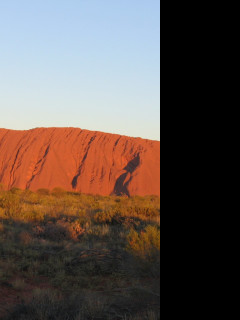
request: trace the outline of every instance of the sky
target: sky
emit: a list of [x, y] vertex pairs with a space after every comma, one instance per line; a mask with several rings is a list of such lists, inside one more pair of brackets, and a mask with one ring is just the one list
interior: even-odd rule
[[76, 127], [156, 140], [160, 140], [160, 0], [0, 0], [0, 128], [17, 129], [29, 129], [39, 127]]

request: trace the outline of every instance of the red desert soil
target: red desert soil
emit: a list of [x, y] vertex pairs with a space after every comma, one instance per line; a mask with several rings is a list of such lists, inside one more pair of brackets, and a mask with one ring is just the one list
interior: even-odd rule
[[17, 131], [0, 129], [0, 182], [8, 188], [17, 187], [23, 189], [27, 188], [35, 191], [42, 188], [52, 189], [56, 187], [60, 187], [66, 190], [90, 194], [109, 195], [113, 194], [140, 195], [160, 195], [160, 142], [105, 133], [71, 128], [39, 128], [27, 131]]

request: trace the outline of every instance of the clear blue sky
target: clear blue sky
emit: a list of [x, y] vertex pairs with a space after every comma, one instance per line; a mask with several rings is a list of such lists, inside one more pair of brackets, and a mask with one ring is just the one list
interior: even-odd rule
[[27, 129], [44, 126], [75, 127], [160, 140], [160, 60], [160, 0], [0, 0], [0, 128]]

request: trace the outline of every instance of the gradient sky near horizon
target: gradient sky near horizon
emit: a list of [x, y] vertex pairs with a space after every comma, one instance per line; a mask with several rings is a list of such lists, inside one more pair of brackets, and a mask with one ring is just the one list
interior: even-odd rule
[[154, 0], [0, 0], [0, 128], [19, 129], [28, 129], [38, 127], [76, 127], [151, 139], [160, 140], [160, 0]]

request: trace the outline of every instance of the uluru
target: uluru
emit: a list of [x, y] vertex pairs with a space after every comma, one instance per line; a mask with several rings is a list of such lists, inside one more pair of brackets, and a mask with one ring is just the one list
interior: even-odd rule
[[56, 187], [60, 187], [66, 190], [89, 194], [110, 195], [125, 195], [129, 196], [138, 195], [142, 196], [149, 195], [160, 195], [160, 142], [118, 135], [72, 128], [37, 128], [31, 130], [19, 131], [0, 129], [0, 182], [8, 189], [15, 187], [23, 189], [29, 189], [35, 191], [42, 188], [52, 189]]

